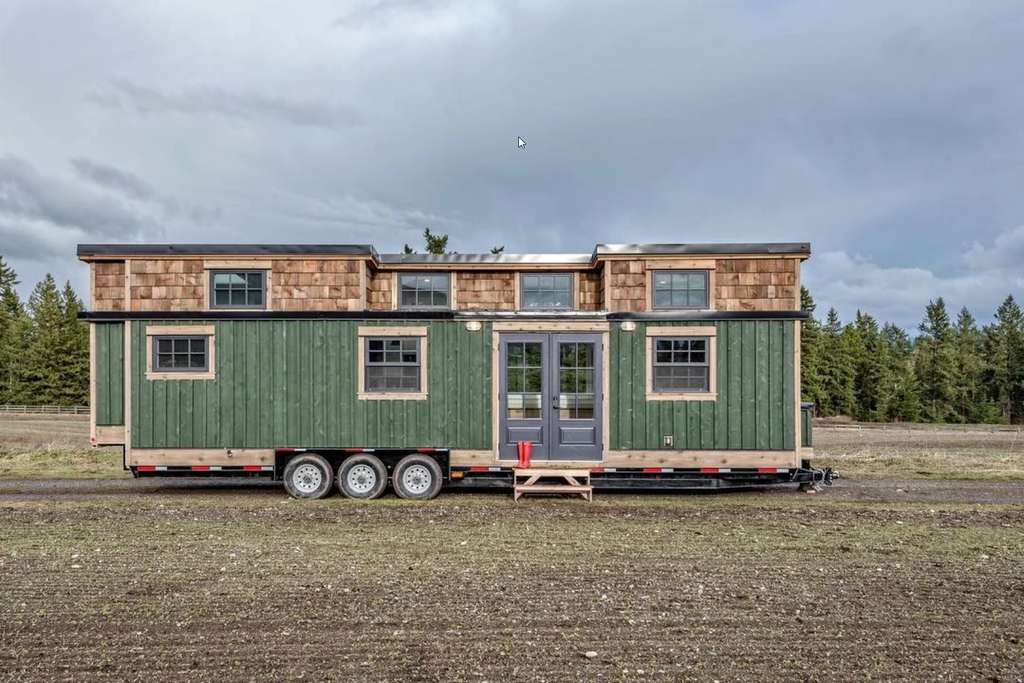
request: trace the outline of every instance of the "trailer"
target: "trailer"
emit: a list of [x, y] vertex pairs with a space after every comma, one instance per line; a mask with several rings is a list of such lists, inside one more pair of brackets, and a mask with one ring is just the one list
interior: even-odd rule
[[[248, 476], [280, 480], [293, 498], [321, 498], [336, 491], [353, 498], [378, 498], [388, 490], [414, 501], [433, 498], [446, 488], [475, 487], [544, 492], [614, 489], [717, 489], [788, 484], [816, 487], [831, 482], [831, 471], [813, 468], [809, 407], [800, 401], [800, 265], [811, 254], [808, 243], [598, 245], [591, 254], [466, 255], [379, 254], [370, 245], [78, 245], [78, 257], [90, 267], [90, 307], [80, 317], [91, 325], [91, 444], [123, 447], [124, 467], [136, 476]], [[531, 444], [529, 466], [520, 459], [519, 444]]]

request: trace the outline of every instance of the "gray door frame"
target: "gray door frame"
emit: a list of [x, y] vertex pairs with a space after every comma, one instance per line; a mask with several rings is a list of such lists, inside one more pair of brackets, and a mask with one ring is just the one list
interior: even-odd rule
[[[502, 333], [499, 337], [499, 379], [497, 408], [499, 412], [498, 459], [515, 461], [518, 457], [516, 443], [519, 439], [533, 441], [532, 459], [539, 461], [601, 461], [603, 449], [603, 379], [602, 375], [603, 339], [601, 333], [584, 333], [526, 332], [520, 333]], [[593, 419], [562, 419], [556, 404], [560, 394], [560, 343], [589, 343], [593, 345], [594, 398]], [[511, 342], [540, 343], [542, 365], [540, 395], [541, 401], [540, 418], [508, 418], [508, 398], [507, 345]], [[563, 443], [563, 437], [571, 442], [573, 435], [583, 437], [580, 443]], [[593, 434], [592, 443], [584, 443], [588, 432]]]

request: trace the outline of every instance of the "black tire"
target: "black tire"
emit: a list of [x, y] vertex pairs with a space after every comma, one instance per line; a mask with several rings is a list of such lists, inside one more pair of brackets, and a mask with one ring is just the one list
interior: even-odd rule
[[382, 461], [374, 455], [363, 454], [350, 457], [339, 466], [336, 482], [339, 490], [346, 497], [358, 499], [372, 499], [380, 497], [386, 489], [388, 476], [386, 468]]
[[289, 495], [297, 499], [320, 499], [329, 495], [332, 491], [334, 480], [334, 474], [332, 468], [325, 458], [317, 454], [310, 453], [298, 456], [289, 461], [285, 468], [283, 477], [285, 488]]
[[440, 491], [443, 481], [441, 468], [434, 459], [420, 454], [412, 454], [405, 457], [398, 463], [393, 472], [393, 487], [397, 495], [403, 498], [413, 500], [428, 500], [437, 496]]

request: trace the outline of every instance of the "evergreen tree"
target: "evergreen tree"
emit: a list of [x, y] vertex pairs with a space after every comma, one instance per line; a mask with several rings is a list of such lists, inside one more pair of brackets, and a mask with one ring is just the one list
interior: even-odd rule
[[18, 402], [46, 405], [68, 405], [62, 387], [66, 372], [67, 350], [66, 318], [61, 304], [61, 296], [52, 275], [48, 274], [35, 288], [29, 299], [28, 310], [31, 322], [23, 361], [20, 365], [18, 395]]
[[981, 423], [988, 414], [981, 384], [983, 367], [981, 357], [981, 336], [977, 328], [975, 319], [965, 306], [960, 312], [953, 333], [952, 340], [955, 362], [955, 370], [953, 386], [954, 411], [957, 421], [964, 423]]
[[921, 334], [917, 340], [917, 371], [923, 416], [926, 421], [935, 422], [945, 422], [957, 419], [954, 410], [955, 396], [954, 381], [956, 370], [953, 341], [953, 328], [943, 298], [939, 297], [936, 301], [930, 301], [926, 307], [925, 317], [919, 327]]
[[24, 337], [27, 331], [24, 308], [15, 288], [20, 283], [15, 272], [0, 255], [0, 403], [13, 402], [17, 384], [17, 370], [24, 348]]
[[873, 317], [858, 311], [850, 334], [854, 365], [854, 387], [857, 398], [855, 409], [855, 417], [860, 420], [878, 421], [886, 419], [894, 392], [891, 363], [889, 359], [889, 347], [883, 338]]
[[825, 416], [850, 415], [854, 412], [855, 395], [854, 390], [854, 370], [849, 335], [844, 335], [844, 331], [836, 310], [832, 308], [828, 313], [827, 320], [822, 332], [822, 357], [821, 374], [824, 397], [820, 415]]
[[813, 403], [816, 411], [820, 413], [825, 399], [821, 370], [822, 360], [821, 350], [822, 338], [821, 324], [813, 315], [816, 305], [807, 288], [801, 286], [801, 310], [810, 314], [809, 318], [802, 323], [801, 338], [801, 392], [802, 400]]
[[920, 407], [914, 360], [914, 349], [907, 333], [901, 328], [888, 322], [881, 330], [881, 336], [887, 348], [888, 373], [893, 389], [891, 397], [887, 404], [886, 411], [882, 419], [888, 421], [916, 422], [919, 418]]
[[1024, 423], [1024, 315], [1011, 294], [1004, 301], [997, 310], [994, 325], [986, 326], [983, 332], [983, 349], [985, 360], [983, 379], [989, 399], [996, 404], [1003, 420], [1010, 423]]
[[77, 315], [84, 310], [84, 305], [68, 281], [61, 292], [60, 303], [63, 316], [63, 327], [62, 350], [66, 355], [64, 378], [58, 390], [59, 399], [63, 405], [87, 405], [90, 399], [89, 390], [89, 331], [88, 324], [78, 320]]

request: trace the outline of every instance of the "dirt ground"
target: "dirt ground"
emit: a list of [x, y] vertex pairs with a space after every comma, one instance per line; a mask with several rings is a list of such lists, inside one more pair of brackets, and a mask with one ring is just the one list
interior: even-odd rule
[[953, 497], [931, 482], [845, 482], [812, 496], [791, 490], [720, 495], [596, 495], [594, 503], [564, 499], [511, 501], [508, 495], [449, 493], [424, 504], [389, 498], [363, 503], [336, 498], [313, 502], [292, 501], [274, 483], [172, 480], [0, 481], [0, 681], [239, 681], [272, 680], [472, 681], [864, 681], [1024, 681], [1024, 483], [969, 482]]

